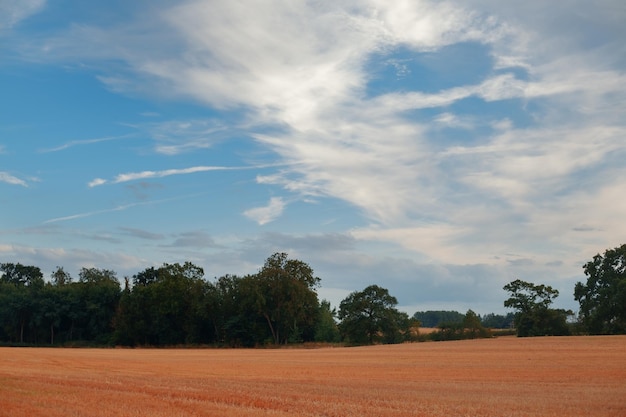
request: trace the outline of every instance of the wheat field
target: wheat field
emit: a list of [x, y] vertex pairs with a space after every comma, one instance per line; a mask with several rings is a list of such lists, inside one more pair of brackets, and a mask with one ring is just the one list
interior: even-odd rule
[[0, 415], [13, 417], [50, 416], [225, 416], [328, 416], [345, 417], [418, 416], [519, 417], [544, 416], [626, 416], [626, 336], [552, 337], [522, 339], [511, 337], [491, 339], [344, 348], [291, 349], [94, 349], [0, 348]]

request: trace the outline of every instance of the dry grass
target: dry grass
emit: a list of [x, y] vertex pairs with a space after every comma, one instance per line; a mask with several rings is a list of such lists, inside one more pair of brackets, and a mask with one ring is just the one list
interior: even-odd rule
[[506, 338], [351, 348], [260, 350], [26, 349], [0, 348], [0, 416], [38, 416], [319, 416], [363, 417], [400, 416], [496, 416], [501, 417], [524, 416], [626, 416], [626, 337]]
[[420, 334], [424, 334], [424, 335], [439, 331], [439, 328], [435, 327], [421, 327], [418, 329], [419, 333]]

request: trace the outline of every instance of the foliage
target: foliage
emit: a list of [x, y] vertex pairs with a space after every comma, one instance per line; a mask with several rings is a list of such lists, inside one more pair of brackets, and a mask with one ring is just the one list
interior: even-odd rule
[[483, 326], [488, 328], [495, 329], [511, 329], [514, 325], [515, 313], [508, 313], [505, 315], [490, 313], [481, 317], [481, 322]]
[[561, 309], [552, 309], [549, 307], [553, 301], [559, 294], [558, 290], [552, 288], [543, 284], [539, 285], [517, 279], [504, 286], [503, 289], [509, 292], [511, 297], [504, 301], [504, 306], [508, 308], [512, 308], [516, 310], [515, 319], [515, 326], [517, 331], [517, 335], [521, 337], [549, 335], [566, 335], [570, 333], [567, 323], [567, 316], [574, 314], [570, 311], [566, 311]]
[[353, 292], [341, 302], [338, 316], [341, 321], [339, 327], [343, 337], [349, 344], [398, 343], [411, 337], [411, 328], [412, 322], [406, 313], [400, 312], [396, 309], [397, 299], [389, 294], [388, 290], [376, 285], [370, 285], [362, 291]]
[[315, 329], [314, 340], [317, 342], [323, 342], [336, 343], [341, 340], [341, 335], [337, 324], [335, 320], [337, 314], [335, 309], [331, 307], [330, 301], [322, 300], [319, 307], [317, 323]]
[[213, 342], [215, 334], [210, 317], [211, 285], [203, 280], [204, 271], [190, 262], [184, 264], [165, 264], [158, 269], [148, 268], [133, 277], [134, 286], [132, 290], [125, 290], [116, 316], [116, 341], [123, 344], [136, 345], [171, 345]]
[[492, 337], [491, 331], [483, 326], [479, 315], [478, 315], [470, 309], [467, 312], [460, 322], [442, 323], [438, 326], [439, 330], [430, 334], [428, 338], [435, 341], [485, 338]]
[[419, 311], [413, 314], [413, 319], [419, 321], [422, 327], [426, 327], [431, 328], [437, 327], [445, 323], [459, 323], [464, 319], [464, 315], [456, 311], [432, 310], [426, 311]]
[[320, 279], [314, 276], [312, 268], [302, 261], [289, 259], [287, 253], [276, 253], [267, 259], [263, 267], [253, 278], [255, 285], [255, 305], [258, 313], [265, 318], [274, 344], [283, 344], [288, 342], [299, 342], [313, 338], [318, 307], [318, 302], [316, 289], [319, 285]]
[[604, 256], [597, 254], [592, 261], [587, 262], [583, 267], [585, 275], [588, 277], [586, 283], [579, 282], [575, 285], [574, 298], [580, 305], [579, 315], [584, 331], [593, 334], [626, 334], [626, 244], [619, 247], [605, 251]]

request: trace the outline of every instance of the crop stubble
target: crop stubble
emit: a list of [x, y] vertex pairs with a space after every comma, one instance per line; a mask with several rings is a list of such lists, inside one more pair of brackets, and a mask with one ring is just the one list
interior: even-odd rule
[[90, 349], [0, 348], [0, 416], [225, 416], [357, 416], [361, 417], [450, 416], [494, 417], [565, 416], [626, 416], [626, 336], [507, 338], [346, 348], [295, 349]]

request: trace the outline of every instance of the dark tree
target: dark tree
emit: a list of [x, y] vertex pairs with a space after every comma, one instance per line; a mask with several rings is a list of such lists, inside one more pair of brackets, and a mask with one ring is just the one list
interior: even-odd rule
[[120, 284], [116, 277], [116, 273], [112, 270], [92, 268], [82, 268], [79, 274], [79, 280], [76, 284], [76, 289], [79, 301], [75, 315], [77, 330], [81, 339], [95, 342], [99, 344], [111, 344], [113, 340], [113, 324], [121, 294]]
[[582, 326], [589, 334], [626, 334], [626, 244], [619, 247], [605, 251], [604, 256], [598, 254], [589, 262], [584, 265], [584, 272], [587, 277], [587, 283], [578, 282], [575, 287], [574, 296], [581, 306], [579, 314]]
[[504, 306], [510, 308], [516, 309], [515, 324], [517, 335], [521, 337], [549, 335], [565, 335], [569, 334], [569, 328], [567, 325], [567, 318], [572, 312], [559, 309], [551, 309], [550, 306], [559, 293], [556, 289], [542, 284], [538, 285], [518, 279], [509, 283], [502, 288], [512, 296], [504, 302]]
[[258, 313], [265, 318], [274, 343], [278, 344], [290, 342], [297, 342], [313, 339], [318, 309], [318, 301], [316, 289], [319, 285], [320, 279], [314, 276], [312, 268], [302, 261], [289, 259], [287, 253], [276, 253], [267, 259], [263, 267], [254, 277], [256, 289], [256, 305]]
[[4, 285], [0, 287], [4, 294], [5, 302], [4, 310], [6, 314], [3, 319], [5, 330], [11, 334], [13, 340], [20, 343], [35, 342], [37, 337], [35, 329], [40, 308], [40, 293], [44, 287], [43, 275], [39, 267], [10, 263], [2, 263], [0, 267], [0, 283]]
[[371, 344], [379, 342], [388, 343], [397, 343], [410, 335], [410, 321], [406, 313], [399, 312], [395, 307], [398, 303], [396, 298], [390, 295], [387, 289], [374, 285], [366, 287], [363, 291], [353, 292], [340, 303], [338, 317], [340, 321], [339, 327], [343, 337], [351, 344]]
[[148, 268], [133, 277], [134, 287], [123, 292], [115, 321], [116, 339], [119, 343], [133, 345], [171, 345], [209, 343], [215, 340], [214, 326], [212, 322], [214, 312], [210, 296], [214, 292], [211, 284], [203, 280], [204, 270], [188, 261], [184, 264], [165, 264], [158, 269]]
[[422, 327], [429, 327], [427, 328], [437, 327], [445, 323], [461, 323], [464, 317], [464, 315], [456, 311], [431, 310], [427, 311], [423, 311], [417, 312], [413, 315], [413, 319], [418, 320], [421, 324]]
[[492, 313], [484, 314], [481, 319], [482, 325], [488, 328], [499, 329], [508, 329], [514, 326], [515, 313], [509, 313], [505, 315], [496, 314]]
[[315, 341], [320, 342], [330, 342], [332, 343], [340, 341], [341, 337], [337, 324], [335, 320], [336, 312], [334, 308], [331, 308], [330, 302], [326, 300], [322, 300], [319, 307], [318, 317], [315, 332]]

